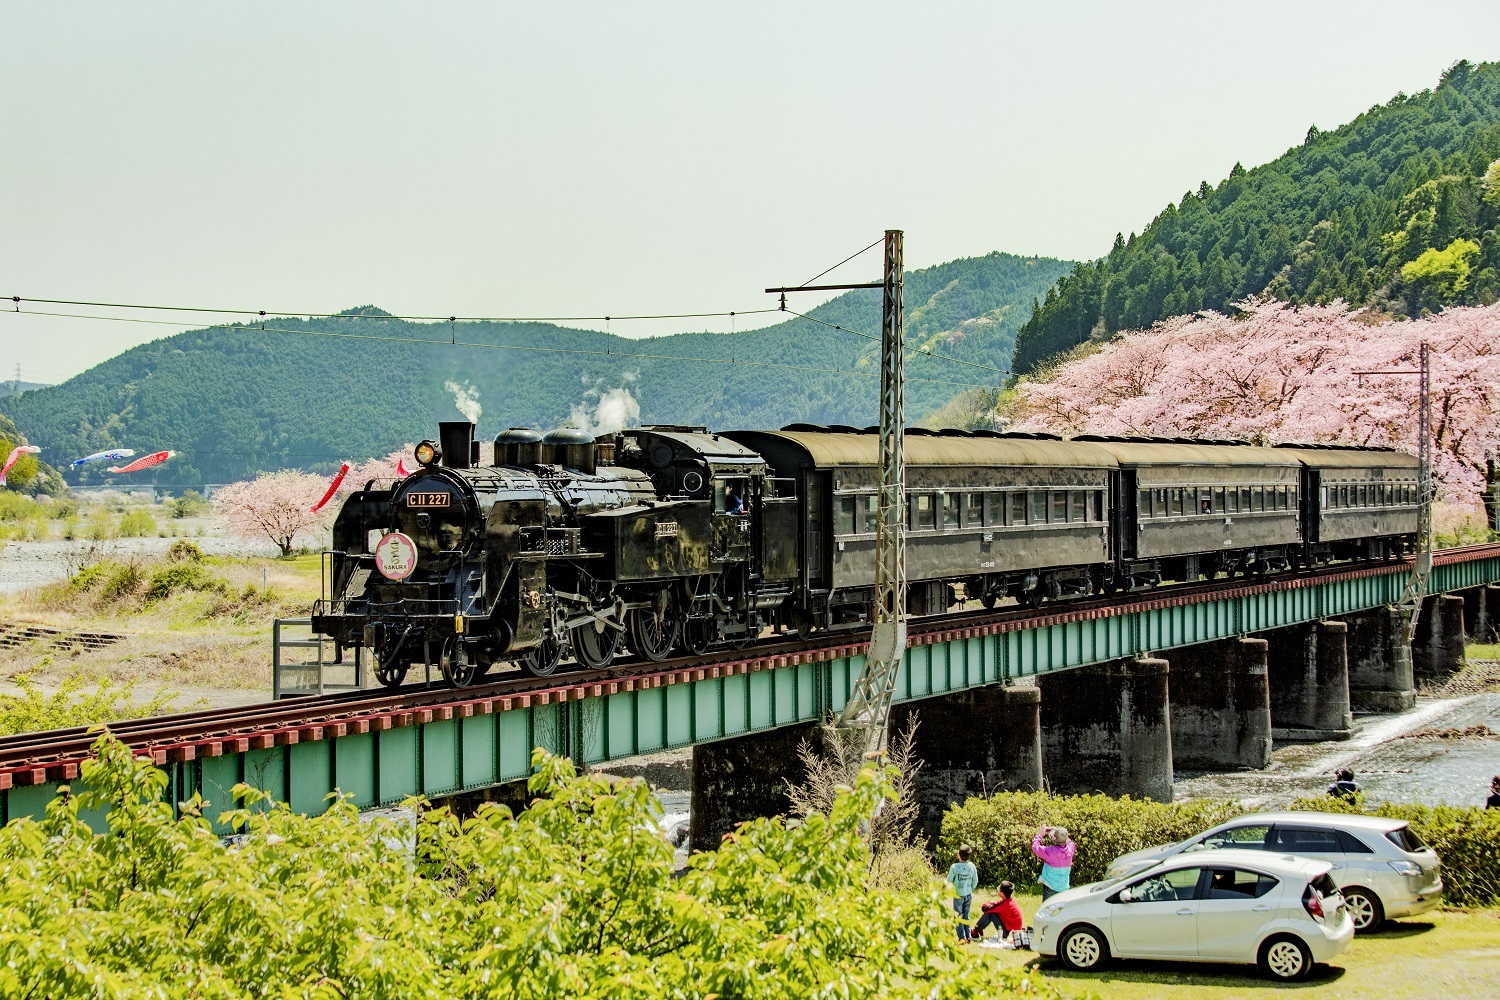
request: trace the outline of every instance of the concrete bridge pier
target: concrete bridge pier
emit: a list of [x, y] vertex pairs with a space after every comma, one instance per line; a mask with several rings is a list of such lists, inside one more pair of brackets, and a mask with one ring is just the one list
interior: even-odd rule
[[1364, 712], [1399, 712], [1413, 708], [1415, 701], [1411, 647], [1406, 639], [1407, 617], [1400, 609], [1388, 606], [1345, 617], [1347, 624], [1349, 690], [1351, 709]]
[[1347, 645], [1348, 625], [1340, 621], [1308, 622], [1263, 633], [1268, 643], [1268, 677], [1272, 734], [1274, 740], [1317, 741], [1349, 739], [1352, 731]]
[[689, 849], [693, 851], [716, 850], [725, 834], [732, 832], [738, 824], [759, 817], [787, 814], [791, 806], [786, 781], [799, 782], [804, 778], [797, 748], [805, 739], [817, 739], [819, 723], [806, 723], [696, 745], [693, 749]]
[[915, 780], [915, 795], [920, 806], [919, 828], [929, 840], [936, 839], [945, 809], [970, 797], [1008, 790], [1040, 790], [1043, 776], [1040, 713], [1041, 694], [1037, 687], [1009, 687], [991, 686], [892, 706], [889, 729], [892, 738], [903, 731], [912, 715], [918, 720], [914, 750], [923, 765]]
[[1179, 768], [1210, 770], [1261, 769], [1271, 763], [1271, 710], [1267, 672], [1267, 640], [1259, 638], [1239, 638], [1191, 646], [1172, 651], [1171, 722], [1174, 765]]
[[1070, 793], [1099, 792], [1168, 801], [1172, 800], [1173, 744], [1168, 693], [1169, 661], [1157, 658], [1124, 659], [1039, 676], [1044, 775], [1052, 791]]
[[1435, 594], [1424, 600], [1412, 649], [1414, 678], [1441, 683], [1465, 665], [1465, 599], [1457, 594]]
[[1484, 643], [1494, 642], [1500, 633], [1500, 585], [1485, 585], [1458, 592], [1465, 601], [1465, 621], [1467, 634], [1474, 641]]

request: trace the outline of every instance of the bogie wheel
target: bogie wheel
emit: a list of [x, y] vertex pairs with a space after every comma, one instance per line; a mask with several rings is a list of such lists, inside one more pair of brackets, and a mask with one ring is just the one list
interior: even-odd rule
[[621, 630], [596, 622], [586, 622], [572, 630], [572, 644], [575, 656], [580, 664], [591, 669], [599, 669], [609, 665], [619, 650], [621, 639]]
[[1281, 981], [1294, 981], [1304, 978], [1311, 970], [1313, 963], [1311, 952], [1301, 940], [1291, 935], [1279, 935], [1268, 940], [1260, 949], [1258, 966], [1265, 977]]
[[1072, 928], [1065, 933], [1059, 943], [1057, 953], [1058, 957], [1066, 967], [1075, 970], [1084, 971], [1098, 968], [1109, 958], [1109, 951], [1107, 941], [1102, 933], [1094, 927], [1085, 925]]
[[707, 651], [712, 644], [716, 637], [714, 623], [711, 619], [701, 618], [695, 618], [688, 621], [682, 626], [682, 639], [685, 650], [693, 655], [699, 655]]
[[1379, 929], [1386, 922], [1382, 903], [1375, 894], [1366, 889], [1355, 887], [1343, 889], [1345, 903], [1357, 934], [1371, 933]]
[[518, 661], [522, 670], [531, 676], [540, 677], [550, 676], [556, 672], [562, 657], [562, 645], [549, 636], [537, 647], [526, 652]]
[[634, 648], [643, 657], [652, 661], [660, 661], [667, 658], [678, 639], [679, 623], [671, 616], [669, 608], [659, 612], [649, 607], [632, 611], [630, 617], [631, 641]]
[[1044, 600], [1044, 594], [1040, 585], [1022, 593], [1020, 602], [1024, 607], [1034, 610], [1040, 608]]
[[449, 686], [453, 688], [461, 688], [469, 686], [474, 680], [476, 673], [476, 665], [470, 661], [465, 643], [457, 637], [452, 637], [444, 642], [439, 660], [439, 664], [442, 675]]
[[405, 662], [378, 662], [375, 668], [375, 674], [377, 679], [382, 686], [392, 689], [400, 687], [404, 681], [410, 665]]
[[993, 610], [996, 606], [998, 602], [998, 595], [992, 591], [987, 591], [980, 599], [983, 606], [986, 610]]

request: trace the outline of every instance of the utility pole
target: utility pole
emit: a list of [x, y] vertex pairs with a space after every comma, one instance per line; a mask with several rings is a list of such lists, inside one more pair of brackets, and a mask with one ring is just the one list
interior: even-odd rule
[[863, 736], [867, 756], [877, 756], [885, 750], [889, 710], [906, 646], [906, 577], [904, 553], [905, 507], [904, 470], [904, 392], [903, 231], [887, 230], [885, 236], [883, 282], [840, 286], [806, 286], [766, 289], [784, 294], [799, 290], [879, 287], [883, 289], [879, 424], [879, 494], [877, 511], [875, 620], [865, 666], [834, 725]]
[[1427, 587], [1433, 560], [1433, 524], [1432, 507], [1435, 493], [1432, 475], [1431, 369], [1429, 345], [1424, 340], [1419, 346], [1419, 366], [1417, 371], [1370, 371], [1353, 373], [1360, 378], [1369, 375], [1417, 375], [1419, 379], [1418, 486], [1419, 511], [1418, 515], [1417, 548], [1412, 572], [1396, 605], [1408, 613], [1407, 643], [1414, 641], [1423, 601], [1428, 594]]

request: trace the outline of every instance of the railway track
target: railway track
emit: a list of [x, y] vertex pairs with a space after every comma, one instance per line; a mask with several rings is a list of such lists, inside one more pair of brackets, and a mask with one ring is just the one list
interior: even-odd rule
[[[868, 627], [821, 633], [806, 640], [780, 641], [662, 661], [619, 662], [604, 669], [575, 671], [543, 678], [514, 675], [456, 691], [438, 683], [387, 690], [351, 692], [113, 722], [108, 729], [133, 749], [162, 764], [442, 720], [591, 697], [831, 659], [862, 652], [869, 639]], [[913, 620], [909, 626], [909, 644], [919, 645], [1071, 621], [1135, 613], [1252, 593], [1292, 589], [1332, 580], [1400, 572], [1411, 565], [1407, 562], [1367, 565], [1339, 565], [1301, 573], [1176, 585], [1111, 597], [1080, 598], [1034, 609], [1018, 608], [963, 611]], [[74, 779], [98, 734], [86, 726], [0, 737], [0, 788]], [[1500, 543], [1442, 551], [1434, 561], [1439, 564], [1500, 555]]]

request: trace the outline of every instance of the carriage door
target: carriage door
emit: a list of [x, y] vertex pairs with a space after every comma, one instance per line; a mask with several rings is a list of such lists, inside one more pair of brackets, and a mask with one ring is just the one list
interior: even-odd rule
[[830, 555], [825, 544], [828, 519], [825, 509], [828, 499], [828, 473], [809, 471], [806, 475], [805, 563], [807, 567], [809, 588], [815, 590], [824, 589], [828, 586], [827, 565]]

